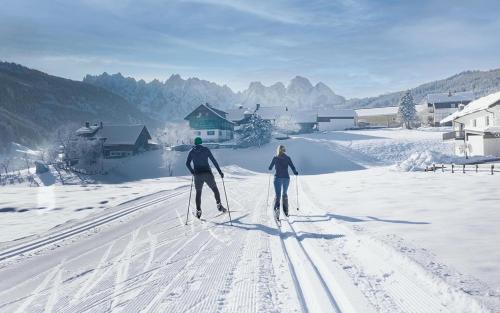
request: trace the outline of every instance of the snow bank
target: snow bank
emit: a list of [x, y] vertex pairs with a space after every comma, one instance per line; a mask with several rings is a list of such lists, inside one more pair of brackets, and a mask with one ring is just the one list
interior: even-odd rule
[[469, 157], [469, 160], [462, 157], [455, 156], [443, 154], [439, 152], [435, 151], [425, 150], [427, 151], [413, 153], [409, 158], [397, 164], [396, 164], [395, 168], [404, 171], [419, 171], [424, 170], [428, 167], [430, 167], [434, 164], [438, 165], [445, 164], [445, 165], [453, 163], [458, 164], [473, 164], [477, 162], [482, 162], [491, 159], [491, 157], [485, 156], [481, 156]]

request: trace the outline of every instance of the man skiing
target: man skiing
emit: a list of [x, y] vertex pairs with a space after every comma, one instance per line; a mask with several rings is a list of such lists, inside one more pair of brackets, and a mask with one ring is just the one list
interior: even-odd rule
[[274, 156], [268, 170], [272, 170], [273, 166], [277, 169], [276, 170], [274, 181], [275, 195], [274, 211], [276, 220], [279, 220], [280, 200], [281, 192], [283, 189], [282, 200], [284, 214], [288, 217], [288, 201], [287, 190], [289, 185], [290, 179], [288, 171], [289, 165], [295, 175], [299, 175], [290, 157], [284, 153], [286, 152], [285, 146], [281, 145], [277, 147], [277, 154]]
[[[200, 137], [196, 137], [194, 141], [195, 145], [188, 154], [186, 165], [189, 170], [194, 177], [195, 188], [196, 192], [196, 214], [197, 218], [200, 218], [202, 213], [201, 206], [201, 199], [203, 184], [206, 183], [213, 192], [216, 200], [218, 210], [221, 212], [226, 212], [226, 211], [221, 202], [220, 193], [218, 189], [208, 161], [209, 158], [223, 179], [224, 175], [217, 162], [208, 148], [202, 145], [202, 140]], [[193, 161], [194, 168], [190, 165]]]

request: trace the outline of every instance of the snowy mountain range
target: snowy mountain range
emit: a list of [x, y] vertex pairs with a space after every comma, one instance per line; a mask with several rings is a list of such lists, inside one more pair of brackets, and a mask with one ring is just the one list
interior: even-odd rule
[[184, 117], [197, 106], [207, 102], [223, 109], [233, 106], [237, 100], [237, 95], [227, 86], [220, 86], [214, 83], [196, 78], [183, 79], [178, 75], [173, 75], [165, 81], [154, 80], [148, 83], [143, 80], [135, 80], [134, 78], [126, 77], [119, 73], [111, 75], [104, 73], [102, 75], [96, 76], [87, 75], [83, 80], [83, 82], [108, 90], [124, 98], [135, 105], [138, 109], [154, 118], [160, 119], [164, 121], [178, 120]]
[[82, 81], [106, 89], [123, 97], [135, 105], [143, 112], [166, 121], [181, 119], [201, 103], [207, 102], [220, 108], [225, 109], [241, 105], [253, 107], [258, 103], [265, 106], [285, 106], [296, 109], [304, 109], [331, 108], [345, 102], [344, 98], [335, 94], [330, 88], [321, 82], [313, 86], [307, 78], [298, 76], [292, 79], [286, 88], [283, 83], [279, 82], [267, 87], [259, 82], [251, 82], [247, 90], [235, 93], [226, 85], [221, 86], [214, 83], [196, 78], [183, 79], [178, 75], [173, 75], [163, 82], [156, 80], [147, 83], [143, 80], [137, 80], [129, 77], [125, 77], [120, 73], [111, 75], [104, 73], [97, 76], [87, 75]]

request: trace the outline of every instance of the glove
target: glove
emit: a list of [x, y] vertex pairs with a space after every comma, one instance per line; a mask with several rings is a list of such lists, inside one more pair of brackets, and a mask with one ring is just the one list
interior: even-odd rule
[[298, 173], [296, 170], [294, 173], [297, 177]]
[[218, 173], [220, 174], [221, 178], [224, 178], [224, 174], [222, 172]]
[[195, 175], [195, 174], [194, 170], [190, 170], [191, 174], [194, 175]]

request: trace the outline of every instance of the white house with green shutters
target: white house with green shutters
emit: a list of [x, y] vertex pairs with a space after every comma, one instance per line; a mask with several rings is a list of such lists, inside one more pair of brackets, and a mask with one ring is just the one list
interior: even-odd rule
[[221, 110], [215, 108], [207, 103], [199, 106], [184, 118], [189, 122], [190, 127], [193, 131], [193, 137], [201, 137], [204, 142], [221, 142], [233, 139], [234, 135], [234, 128], [235, 124], [231, 121], [227, 119], [227, 113]]

